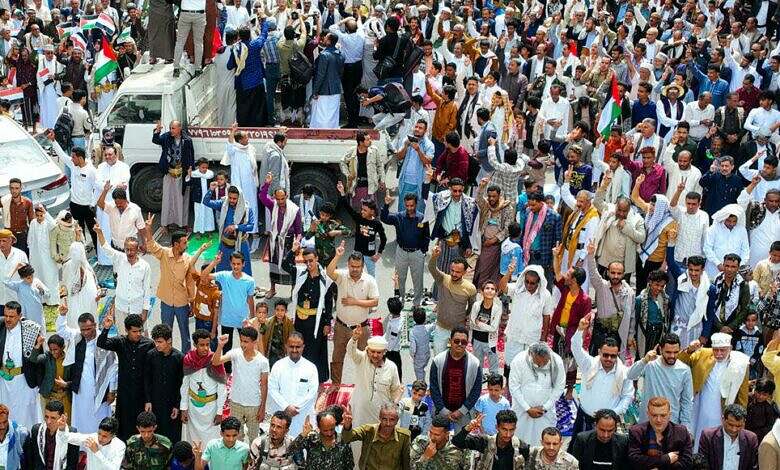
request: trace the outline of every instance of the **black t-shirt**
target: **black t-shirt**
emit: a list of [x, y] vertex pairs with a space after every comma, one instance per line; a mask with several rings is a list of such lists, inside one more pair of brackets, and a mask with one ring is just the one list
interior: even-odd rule
[[497, 448], [496, 457], [493, 462], [492, 470], [510, 470], [514, 468], [514, 449], [511, 444], [501, 448]]
[[601, 470], [612, 470], [613, 468], [612, 461], [613, 457], [611, 445], [603, 443], [596, 438], [594, 449], [593, 460], [591, 468]]
[[[492, 306], [488, 308], [481, 304], [479, 313], [477, 315], [477, 319], [482, 322], [489, 324], [491, 320]], [[472, 330], [472, 339], [485, 343], [489, 342], [489, 333], [482, 331]]]
[[356, 155], [357, 157], [357, 187], [368, 187], [367, 164], [367, 152], [360, 152], [358, 151]]

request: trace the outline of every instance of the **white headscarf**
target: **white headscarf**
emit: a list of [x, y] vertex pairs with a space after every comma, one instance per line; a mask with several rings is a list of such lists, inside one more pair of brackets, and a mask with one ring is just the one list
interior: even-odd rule
[[[63, 278], [65, 286], [69, 294], [75, 294], [79, 293], [84, 285], [87, 281], [88, 276], [94, 277], [94, 273], [87, 259], [85, 248], [83, 242], [76, 241], [71, 244], [69, 251], [69, 259], [65, 264], [63, 268]], [[83, 268], [83, 277], [80, 273]]]

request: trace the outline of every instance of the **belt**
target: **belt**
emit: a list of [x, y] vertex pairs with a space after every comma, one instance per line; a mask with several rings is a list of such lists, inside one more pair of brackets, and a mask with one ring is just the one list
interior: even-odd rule
[[412, 253], [419, 251], [419, 248], [412, 248], [400, 247], [402, 250], [407, 252]]
[[233, 239], [227, 238], [224, 236], [221, 237], [221, 242], [225, 245], [230, 247], [234, 247], [236, 244], [236, 239]]
[[15, 377], [22, 374], [22, 367], [16, 367], [10, 369], [6, 367], [2, 367], [0, 370], [0, 376], [6, 380], [9, 381]]
[[307, 320], [310, 316], [315, 315], [316, 315], [317, 309], [315, 308], [304, 308], [300, 306], [296, 306], [296, 313], [298, 318], [302, 320]]
[[209, 403], [216, 401], [217, 397], [216, 393], [209, 395], [202, 396], [197, 393], [191, 389], [189, 389], [189, 396], [195, 406], [204, 406]]
[[204, 14], [205, 12], [205, 10], [189, 10], [181, 9], [180, 12], [191, 13]]
[[168, 173], [171, 177], [177, 178], [181, 176], [182, 174], [182, 169], [181, 167], [177, 167], [175, 168], [169, 168]]
[[340, 324], [345, 327], [347, 328], [351, 328], [359, 326], [364, 327], [368, 326], [369, 324], [368, 320], [365, 321], [359, 324], [354, 325], [352, 326], [348, 325], [344, 322], [338, 318], [335, 319], [336, 323]]

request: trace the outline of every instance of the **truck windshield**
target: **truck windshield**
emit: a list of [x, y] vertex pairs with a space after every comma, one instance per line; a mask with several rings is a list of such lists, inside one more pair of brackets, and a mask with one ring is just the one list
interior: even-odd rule
[[154, 124], [161, 119], [162, 98], [161, 95], [123, 95], [118, 99], [109, 115], [108, 124], [111, 127], [121, 127], [128, 124]]

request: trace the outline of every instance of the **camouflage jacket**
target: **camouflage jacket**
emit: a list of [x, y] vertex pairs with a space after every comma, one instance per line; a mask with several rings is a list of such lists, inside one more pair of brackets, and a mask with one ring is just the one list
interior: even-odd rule
[[124, 460], [122, 466], [123, 469], [132, 470], [164, 470], [168, 468], [171, 456], [172, 442], [166, 437], [158, 434], [154, 434], [154, 441], [150, 446], [146, 446], [139, 435], [131, 436], [127, 441]]
[[429, 440], [428, 436], [422, 435], [416, 438], [412, 444], [410, 452], [411, 470], [464, 470], [469, 467], [469, 463], [467, 454], [453, 445], [451, 441], [447, 442], [444, 448], [440, 450], [429, 460], [421, 460], [426, 448], [429, 444]]

